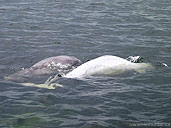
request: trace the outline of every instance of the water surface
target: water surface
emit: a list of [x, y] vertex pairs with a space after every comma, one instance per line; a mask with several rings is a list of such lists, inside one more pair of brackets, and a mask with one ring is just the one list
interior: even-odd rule
[[15, 127], [20, 128], [55, 128], [59, 127], [66, 128], [104, 128], [109, 127], [115, 128], [132, 127], [131, 124], [136, 123], [150, 123], [156, 125], [155, 123], [160, 123], [168, 126], [171, 120], [171, 69], [163, 67], [156, 67], [155, 71], [123, 77], [101, 77], [92, 79], [84, 80], [63, 79], [58, 81], [64, 85], [64, 88], [58, 88], [55, 90], [50, 90], [31, 87], [25, 87], [18, 84], [2, 80], [5, 75], [11, 74], [24, 68], [32, 66], [35, 63], [45, 58], [58, 55], [71, 55], [80, 59], [84, 62], [99, 56], [109, 54], [116, 55], [125, 58], [131, 55], [139, 55], [144, 57], [146, 61], [153, 63], [155, 66], [157, 62], [164, 62], [171, 66], [171, 14], [171, 1], [167, 0], [153, 0], [149, 1], [145, 0], [74, 0], [66, 1], [68, 0], [17, 0], [13, 1], [9, 0], [1, 0], [0, 3], [0, 94], [0, 127], [5, 128]]

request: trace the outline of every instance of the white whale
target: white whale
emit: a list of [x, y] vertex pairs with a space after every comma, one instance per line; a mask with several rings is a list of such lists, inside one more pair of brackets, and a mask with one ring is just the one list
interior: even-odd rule
[[147, 63], [134, 63], [122, 58], [115, 56], [109, 55], [106, 55], [99, 57], [89, 61], [79, 66], [64, 76], [66, 78], [79, 78], [77, 79], [93, 76], [105, 76], [109, 75], [118, 74], [128, 71], [135, 71], [141, 73], [143, 73], [147, 71], [148, 70], [154, 69], [154, 68], [151, 64]]

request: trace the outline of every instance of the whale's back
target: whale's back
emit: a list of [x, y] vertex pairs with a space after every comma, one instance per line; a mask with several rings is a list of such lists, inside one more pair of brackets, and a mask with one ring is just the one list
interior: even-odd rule
[[64, 77], [71, 78], [80, 78], [89, 76], [104, 75], [118, 74], [122, 73], [126, 71], [133, 70], [135, 70], [139, 72], [142, 72], [150, 67], [150, 64], [144, 63], [133, 63], [125, 59], [115, 56], [109, 55], [105, 55], [89, 61], [81, 65], [72, 71], [65, 75], [67, 76]]
[[29, 68], [24, 69], [19, 71], [14, 74], [7, 76], [4, 77], [5, 80], [8, 80], [21, 83], [26, 82], [41, 82], [46, 80], [50, 75], [60, 73], [60, 72], [65, 73], [69, 72], [73, 68], [79, 65], [81, 62], [80, 60], [72, 56], [53, 56], [55, 57], [50, 57], [42, 60], [38, 62]]

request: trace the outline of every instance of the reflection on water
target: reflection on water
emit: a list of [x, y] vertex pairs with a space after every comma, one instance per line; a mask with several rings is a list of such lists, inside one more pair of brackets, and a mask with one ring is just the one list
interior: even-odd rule
[[75, 56], [84, 62], [88, 60], [92, 59], [101, 55], [110, 54], [126, 58], [131, 55], [135, 56], [138, 55], [142, 56], [149, 62], [155, 64], [158, 62], [165, 62], [170, 66], [171, 61], [170, 57], [171, 51], [170, 37], [171, 33], [170, 30], [171, 26], [170, 22], [171, 18], [170, 13], [171, 2], [167, 0], [162, 1], [156, 0], [149, 1], [139, 0], [128, 1], [124, 0], [107, 1], [87, 0], [83, 1], [79, 0], [64, 1], [60, 0], [48, 1], [41, 0], [37, 1], [32, 0], [28, 1], [24, 0], [18, 0], [12, 1], [6, 0], [0, 2], [0, 89], [0, 127], [4, 128], [9, 127], [26, 128], [49, 127], [47, 128], [64, 127], [74, 127], [91, 128], [100, 127], [104, 128], [109, 127], [117, 127], [115, 128], [130, 127], [130, 123], [161, 123], [165, 124], [170, 123], [171, 118], [171, 102], [170, 90], [171, 92], [170, 68], [156, 67], [155, 71], [144, 74], [138, 74], [122, 77], [102, 77], [84, 80], [61, 79], [59, 83], [63, 84], [65, 88], [58, 88], [54, 90], [50, 90], [31, 87], [25, 87], [18, 84], [3, 80], [4, 75], [12, 74], [20, 70], [31, 66], [42, 59], [52, 56], [61, 55], [70, 55]]

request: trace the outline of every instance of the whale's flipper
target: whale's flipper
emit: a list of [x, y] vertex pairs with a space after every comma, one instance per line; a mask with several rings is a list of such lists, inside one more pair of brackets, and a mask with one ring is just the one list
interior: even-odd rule
[[33, 87], [43, 88], [50, 89], [56, 89], [56, 87], [62, 87], [64, 86], [57, 83], [49, 83], [51, 84], [47, 83], [40, 84], [30, 83], [20, 83], [21, 85]]
[[56, 87], [62, 87], [64, 86], [55, 82], [59, 77], [59, 74], [55, 75], [54, 77], [52, 76], [49, 77], [45, 82], [41, 84], [31, 83], [20, 83], [21, 85], [35, 87], [41, 88], [52, 89], [56, 89]]

